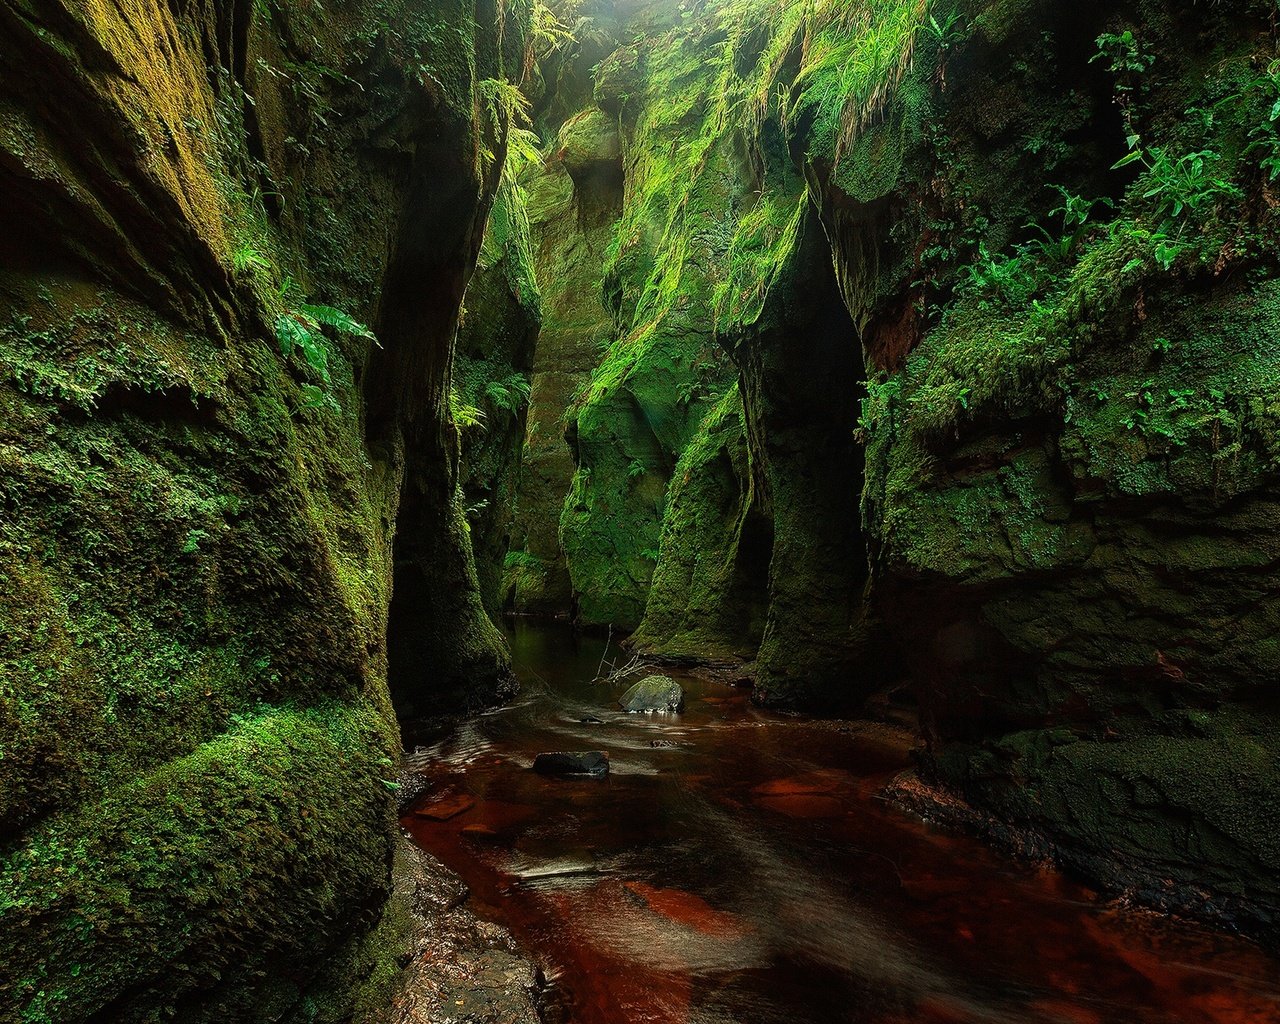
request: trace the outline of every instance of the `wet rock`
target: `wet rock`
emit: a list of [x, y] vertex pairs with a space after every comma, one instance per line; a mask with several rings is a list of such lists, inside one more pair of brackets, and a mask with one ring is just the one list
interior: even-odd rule
[[466, 905], [469, 889], [439, 861], [408, 843], [398, 855], [395, 881], [397, 898], [410, 912], [409, 961], [400, 979], [399, 989], [386, 1010], [367, 1019], [385, 1024], [530, 1024], [538, 1023], [539, 973], [535, 965], [523, 957], [514, 940], [504, 929], [479, 919]]
[[421, 806], [414, 809], [413, 816], [439, 821], [446, 821], [472, 808], [475, 804], [475, 798], [468, 794], [450, 790], [434, 796]]
[[579, 722], [583, 724], [603, 724], [603, 720], [597, 716], [593, 715], [587, 715], [580, 718]]
[[653, 675], [644, 678], [627, 690], [619, 702], [621, 707], [629, 713], [678, 712], [684, 707], [684, 690], [673, 678], [666, 676]]
[[535, 757], [533, 769], [540, 774], [557, 777], [580, 777], [601, 778], [609, 774], [609, 758], [607, 753], [602, 751], [588, 751], [586, 752], [552, 752], [540, 753]]

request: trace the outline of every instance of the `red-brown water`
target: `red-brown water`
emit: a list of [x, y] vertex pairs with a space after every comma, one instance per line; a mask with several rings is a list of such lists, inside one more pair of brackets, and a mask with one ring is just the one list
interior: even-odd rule
[[[518, 624], [511, 639], [523, 693], [512, 706], [471, 720], [415, 758], [433, 784], [422, 800], [440, 820], [409, 814], [403, 822], [420, 844], [465, 877], [476, 912], [506, 925], [548, 971], [555, 1005], [549, 1016], [582, 1024], [788, 1024], [970, 1022], [1089, 1024], [1261, 1024], [1280, 1021], [1280, 961], [1239, 940], [1146, 913], [1113, 911], [1057, 872], [1007, 862], [976, 841], [939, 831], [875, 798], [879, 788], [907, 763], [901, 742], [874, 730], [846, 730], [756, 710], [741, 690], [680, 676], [688, 697], [683, 715], [665, 717], [626, 716], [615, 705], [624, 685], [592, 684], [605, 645], [556, 627]], [[613, 772], [605, 782], [540, 778], [528, 768], [539, 750], [608, 750]]]

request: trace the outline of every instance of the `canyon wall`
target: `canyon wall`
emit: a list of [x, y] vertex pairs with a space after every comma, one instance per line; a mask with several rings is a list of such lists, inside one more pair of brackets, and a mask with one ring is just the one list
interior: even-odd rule
[[[455, 325], [503, 163], [507, 81], [523, 74], [529, 9], [474, 2], [317, 5], [274, 0], [10, 2], [0, 3], [0, 605], [0, 1018], [30, 1021], [229, 1020], [348, 1020], [382, 1004], [395, 968], [397, 913], [388, 910], [399, 736], [387, 676], [390, 655], [396, 704], [439, 710], [460, 678], [470, 694], [501, 691], [509, 677], [501, 641], [482, 611], [456, 493], [456, 435], [446, 402]], [[425, 562], [450, 602], [433, 604], [412, 590]], [[394, 581], [400, 624], [386, 631]]]
[[599, 284], [615, 330], [566, 420], [575, 469], [561, 518], [561, 542], [579, 622], [635, 627], [632, 646], [655, 657], [744, 661], [761, 700], [781, 706], [847, 710], [879, 692], [920, 717], [920, 774], [1022, 831], [1023, 841], [1147, 902], [1206, 914], [1266, 933], [1275, 923], [1277, 749], [1274, 680], [1280, 663], [1274, 315], [1276, 266], [1277, 44], [1270, 5], [1060, 4], [1030, 1], [833, 3], [691, 5], [666, 22], [642, 5], [611, 7], [621, 45], [594, 64], [590, 101], [579, 87], [564, 120], [617, 125], [623, 195]]

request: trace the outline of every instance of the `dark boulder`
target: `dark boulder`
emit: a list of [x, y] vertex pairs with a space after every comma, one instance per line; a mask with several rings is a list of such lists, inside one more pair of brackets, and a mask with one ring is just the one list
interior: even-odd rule
[[607, 753], [602, 751], [588, 751], [586, 752], [554, 752], [540, 753], [535, 757], [533, 769], [540, 774], [557, 777], [579, 777], [602, 778], [609, 774], [609, 758]]

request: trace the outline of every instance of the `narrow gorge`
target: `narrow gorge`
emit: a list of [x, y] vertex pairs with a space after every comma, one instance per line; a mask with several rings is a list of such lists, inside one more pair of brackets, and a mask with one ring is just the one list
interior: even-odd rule
[[[1276, 0], [351, 0], [0, 0], [0, 1022], [727, 1022], [1280, 1022], [1280, 18]], [[680, 692], [660, 714], [629, 714], [623, 691], [656, 674]]]

